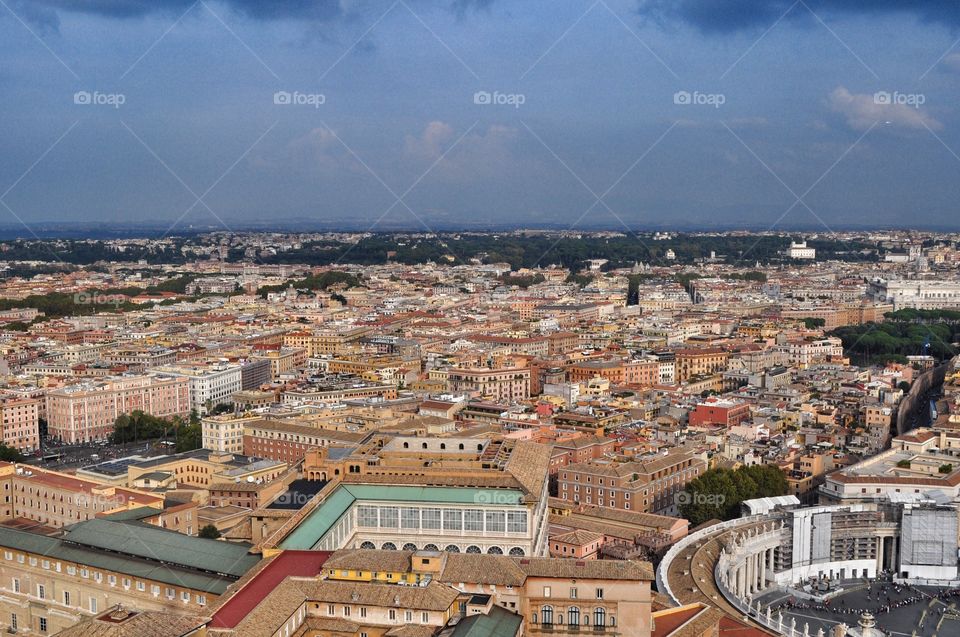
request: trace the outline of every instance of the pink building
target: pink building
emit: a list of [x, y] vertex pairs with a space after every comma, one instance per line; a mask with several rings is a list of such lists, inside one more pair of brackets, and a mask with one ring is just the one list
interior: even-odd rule
[[94, 382], [86, 382], [68, 386], [48, 392], [46, 400], [49, 436], [67, 443], [75, 443], [105, 440], [112, 433], [117, 416], [139, 410], [156, 417], [169, 417], [188, 414], [190, 410], [189, 379], [185, 377], [153, 375], [115, 377]]
[[23, 452], [29, 452], [39, 448], [39, 422], [41, 401], [33, 398], [12, 396], [0, 398], [0, 425], [2, 425], [2, 443]]

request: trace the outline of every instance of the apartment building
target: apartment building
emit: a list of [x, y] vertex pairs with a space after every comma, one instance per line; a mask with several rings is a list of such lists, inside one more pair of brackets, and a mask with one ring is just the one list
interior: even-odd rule
[[206, 416], [201, 419], [202, 443], [202, 448], [213, 451], [231, 453], [243, 453], [244, 424], [261, 420], [261, 416], [248, 414], [223, 414], [215, 416]]
[[513, 402], [525, 400], [530, 397], [531, 376], [529, 368], [502, 368], [498, 369], [476, 368], [457, 368], [449, 370], [447, 379], [448, 389], [451, 393], [475, 393], [482, 397], [501, 402]]
[[677, 351], [675, 361], [675, 381], [682, 383], [693, 377], [714, 374], [726, 371], [729, 357], [729, 352], [719, 348], [703, 348], [701, 349], [686, 349]]
[[256, 361], [263, 360], [268, 361], [270, 366], [271, 380], [277, 380], [283, 374], [289, 372], [305, 365], [307, 360], [307, 350], [303, 348], [291, 348], [285, 347], [281, 348], [279, 345], [271, 348], [266, 347], [259, 349], [250, 358]]
[[102, 380], [83, 382], [49, 391], [46, 396], [46, 409], [49, 435], [63, 442], [73, 444], [106, 440], [111, 434], [118, 416], [137, 410], [159, 417], [186, 416], [190, 411], [191, 406], [189, 385], [186, 379], [162, 374], [141, 375], [113, 377]]
[[602, 461], [593, 461], [568, 465], [558, 472], [558, 498], [565, 501], [661, 515], [673, 515], [678, 511], [676, 497], [687, 483], [703, 473], [707, 468], [706, 462], [694, 454], [684, 451], [673, 451], [647, 460], [638, 460], [626, 462]]
[[2, 426], [2, 444], [25, 453], [31, 452], [39, 447], [39, 424], [41, 400], [33, 398], [9, 395], [0, 397], [0, 426]]
[[5, 496], [0, 507], [0, 521], [27, 520], [47, 527], [60, 528], [107, 513], [146, 507], [159, 511], [164, 507], [164, 496], [152, 493], [114, 486], [32, 466], [0, 462], [0, 488]]
[[157, 373], [184, 379], [188, 381], [190, 408], [201, 414], [207, 413], [208, 408], [219, 404], [232, 403], [232, 395], [236, 392], [242, 390], [242, 366], [238, 364], [228, 364], [202, 365], [198, 364], [163, 367], [157, 369]]

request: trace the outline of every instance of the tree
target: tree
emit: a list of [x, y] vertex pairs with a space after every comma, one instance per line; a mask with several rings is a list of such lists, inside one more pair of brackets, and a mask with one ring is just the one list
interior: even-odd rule
[[202, 446], [202, 427], [200, 423], [192, 423], [183, 424], [176, 429], [176, 452], [182, 452], [198, 449]]
[[682, 516], [689, 520], [691, 525], [697, 525], [712, 519], [729, 520], [740, 516], [740, 504], [745, 500], [764, 497], [773, 497], [786, 494], [788, 485], [785, 475], [778, 467], [767, 465], [743, 466], [734, 471], [722, 468], [709, 470], [687, 484], [686, 489], [676, 497]]
[[0, 442], [0, 460], [11, 462], [18, 462], [24, 459], [23, 455], [16, 449], [8, 446]]
[[215, 540], [221, 537], [221, 533], [214, 524], [208, 524], [201, 528], [198, 534], [199, 537], [209, 539], [213, 539]]

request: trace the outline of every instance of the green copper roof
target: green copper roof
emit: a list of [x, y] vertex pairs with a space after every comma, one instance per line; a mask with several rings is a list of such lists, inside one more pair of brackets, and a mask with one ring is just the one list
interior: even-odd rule
[[[196, 548], [184, 550], [185, 545], [197, 540], [202, 540], [200, 546], [207, 549], [209, 541], [182, 535], [184, 545], [171, 553], [170, 542], [160, 546], [150, 556], [148, 551], [141, 551], [142, 557], [113, 552], [110, 547], [66, 542], [64, 538], [50, 537], [18, 530], [0, 527], [0, 546], [42, 556], [52, 561], [60, 560], [88, 567], [93, 570], [101, 570], [128, 576], [219, 595], [241, 575], [258, 561], [260, 557], [246, 554], [248, 545], [235, 545], [237, 558], [229, 569], [234, 573], [218, 575], [197, 570], [191, 563], [197, 553]], [[82, 528], [93, 520], [75, 525], [68, 535], [73, 533], [81, 526], [82, 534], [73, 536], [79, 541], [88, 531]], [[131, 525], [135, 533], [143, 529], [141, 525]], [[143, 537], [157, 539], [153, 534], [147, 533]], [[179, 534], [161, 529], [155, 529], [163, 533]], [[109, 542], [104, 539], [97, 545], [105, 545]], [[118, 526], [126, 526], [122, 523], [112, 522]]]
[[479, 614], [472, 615], [461, 620], [450, 637], [515, 637], [520, 630], [522, 621], [521, 617], [498, 606], [492, 606], [488, 615]]
[[419, 486], [342, 484], [321, 503], [279, 544], [281, 549], [306, 550], [312, 549], [352, 506], [357, 501], [381, 501], [424, 505], [463, 504], [507, 506], [521, 506], [522, 493], [516, 490], [449, 487], [423, 487]]

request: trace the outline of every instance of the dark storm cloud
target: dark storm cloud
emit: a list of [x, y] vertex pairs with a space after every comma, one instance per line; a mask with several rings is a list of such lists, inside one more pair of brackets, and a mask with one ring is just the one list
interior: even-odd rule
[[819, 16], [846, 14], [870, 15], [893, 14], [911, 15], [925, 22], [939, 23], [954, 28], [960, 26], [960, 2], [953, 0], [720, 0], [639, 0], [639, 10], [641, 14], [660, 21], [683, 21], [705, 32], [724, 33], [753, 28], [767, 27], [786, 13], [785, 20], [809, 19], [811, 10]]

